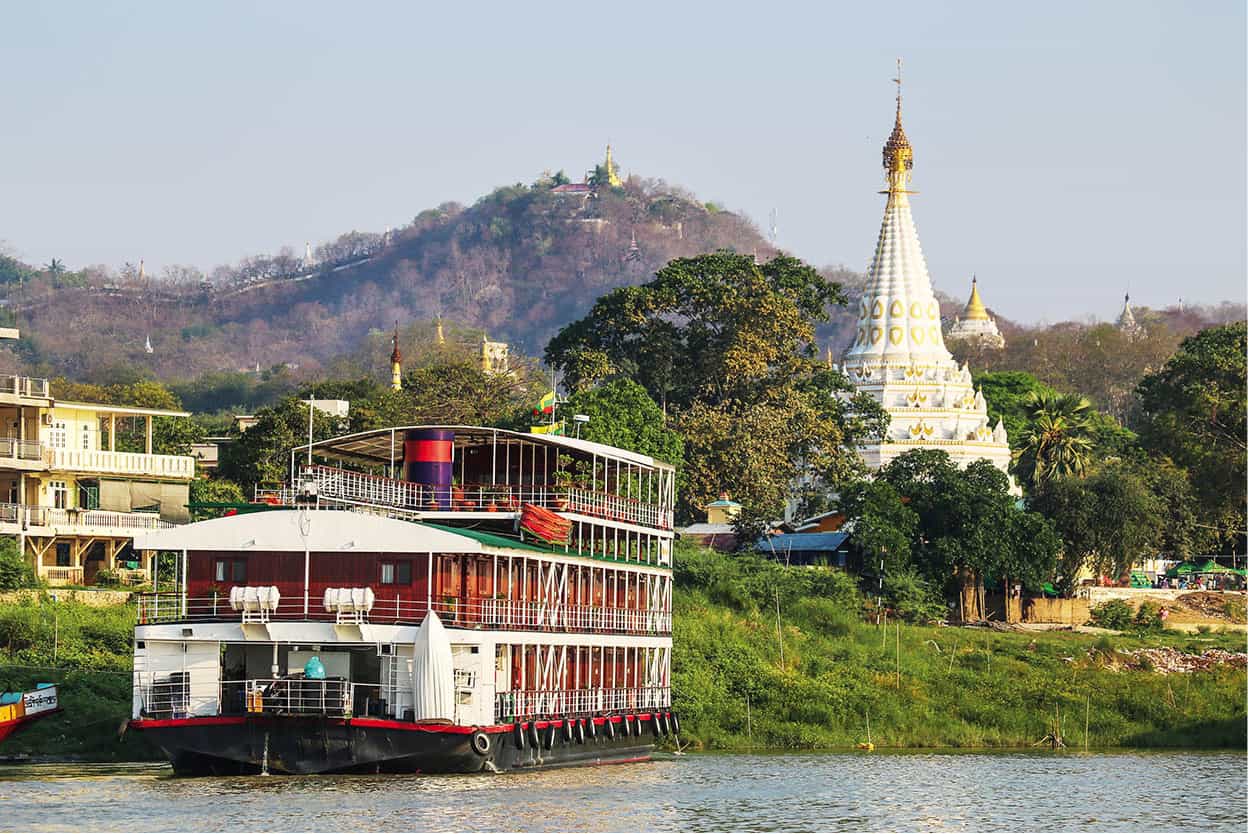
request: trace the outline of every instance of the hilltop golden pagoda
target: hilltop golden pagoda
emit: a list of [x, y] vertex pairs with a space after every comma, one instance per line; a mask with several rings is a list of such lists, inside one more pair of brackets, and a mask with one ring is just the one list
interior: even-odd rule
[[981, 346], [1001, 350], [1005, 345], [1004, 338], [981, 300], [977, 285], [977, 279], [973, 276], [970, 298], [960, 318], [956, 318], [948, 333], [948, 340], [976, 343]]

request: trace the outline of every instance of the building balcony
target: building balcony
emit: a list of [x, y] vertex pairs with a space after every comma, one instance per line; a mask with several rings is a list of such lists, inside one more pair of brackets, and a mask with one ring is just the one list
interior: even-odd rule
[[36, 378], [5, 374], [0, 374], [0, 401], [11, 402], [19, 402], [23, 400], [49, 400], [51, 396], [49, 381], [43, 378]]
[[94, 473], [109, 475], [141, 476], [185, 480], [191, 480], [195, 474], [195, 457], [98, 450], [49, 449], [46, 457], [51, 471]]
[[31, 471], [44, 469], [47, 464], [45, 452], [45, 448], [41, 442], [29, 440], [19, 440], [15, 438], [0, 438], [0, 466]]
[[124, 535], [132, 531], [162, 529], [174, 526], [154, 513], [140, 513], [99, 510], [66, 509], [9, 503], [0, 503], [0, 533], [14, 535], [22, 531], [37, 535], [69, 535], [73, 534]]

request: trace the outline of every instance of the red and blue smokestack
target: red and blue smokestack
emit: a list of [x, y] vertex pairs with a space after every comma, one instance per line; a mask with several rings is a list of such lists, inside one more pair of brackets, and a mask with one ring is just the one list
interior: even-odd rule
[[450, 507], [453, 478], [453, 457], [454, 431], [434, 429], [407, 430], [404, 440], [404, 467], [406, 480], [432, 488], [430, 495], [444, 509]]

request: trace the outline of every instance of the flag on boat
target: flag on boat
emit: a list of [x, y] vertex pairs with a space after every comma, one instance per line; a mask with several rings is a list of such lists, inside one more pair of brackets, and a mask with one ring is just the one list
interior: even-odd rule
[[530, 427], [530, 433], [539, 434], [563, 436], [566, 428], [565, 421], [561, 420], [554, 423]]
[[556, 404], [556, 392], [552, 391], [542, 397], [537, 408], [534, 413], [552, 414]]

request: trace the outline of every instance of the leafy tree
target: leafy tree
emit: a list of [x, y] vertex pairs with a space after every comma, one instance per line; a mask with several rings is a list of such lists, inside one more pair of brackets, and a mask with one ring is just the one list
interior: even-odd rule
[[559, 410], [568, 420], [571, 431], [571, 415], [582, 414], [590, 418], [581, 430], [581, 438], [648, 455], [680, 468], [684, 457], [684, 442], [680, 434], [668, 427], [662, 411], [639, 384], [627, 378], [617, 378], [592, 389], [574, 392]]
[[1024, 401], [1029, 423], [1022, 438], [1022, 446], [1016, 458], [1016, 472], [1024, 483], [1034, 486], [1057, 477], [1083, 474], [1087, 467], [1092, 449], [1090, 413], [1091, 405], [1085, 398], [1074, 395], [1039, 392], [1028, 394]]
[[483, 371], [478, 363], [465, 360], [453, 360], [414, 369], [403, 376], [403, 390], [411, 400], [411, 423], [486, 425], [525, 424], [528, 414], [541, 397], [543, 389], [549, 390], [546, 381], [524, 372], [513, 374], [494, 374]]
[[1125, 575], [1139, 559], [1155, 549], [1161, 540], [1161, 520], [1164, 508], [1139, 473], [1126, 464], [1117, 463], [1103, 468], [1083, 479], [1067, 476], [1044, 482], [1038, 489], [1031, 502], [1032, 508], [1051, 519], [1061, 539], [1062, 551], [1058, 567], [1057, 586], [1068, 594], [1085, 565], [1097, 574], [1117, 579]]
[[[197, 479], [191, 482], [189, 492], [189, 501], [193, 504], [199, 503], [234, 504], [246, 503], [247, 499], [239, 485], [226, 479], [217, 478], [213, 479]], [[205, 508], [192, 510], [192, 519], [196, 521], [220, 516], [223, 511], [215, 508]]]
[[922, 575], [942, 587], [951, 581], [961, 598], [962, 617], [972, 620], [982, 617], [978, 592], [986, 575], [1007, 585], [1019, 582], [1033, 588], [1052, 574], [1059, 543], [1047, 521], [1018, 507], [1010, 494], [1007, 476], [986, 460], [974, 461], [964, 469], [958, 468], [944, 451], [917, 449], [902, 454], [880, 469], [876, 479], [889, 485], [899, 495], [909, 499], [907, 507], [918, 517], [910, 542], [911, 562]]
[[853, 520], [852, 541], [874, 565], [880, 558], [886, 562], [886, 569], [890, 575], [910, 564], [911, 542], [915, 540], [919, 522], [917, 514], [905, 504], [893, 485], [884, 480], [853, 482], [841, 494], [841, 509], [847, 519]]
[[[247, 495], [259, 484], [270, 484], [286, 482], [289, 473], [291, 449], [307, 443], [308, 435], [309, 404], [294, 397], [286, 397], [274, 405], [256, 411], [256, 423], [240, 434], [230, 443], [222, 447], [218, 469], [221, 476], [239, 485]], [[317, 409], [313, 409], [312, 440], [322, 440], [341, 434], [345, 427], [339, 419]]]
[[975, 374], [975, 383], [984, 396], [991, 421], [1002, 420], [1012, 445], [1017, 449], [1021, 444], [1021, 439], [1030, 424], [1029, 404], [1033, 395], [1056, 393], [1052, 388], [1042, 383], [1032, 374], [1021, 371], [988, 371]]
[[726, 489], [753, 512], [776, 519], [802, 479], [815, 490], [855, 477], [861, 465], [850, 446], [882, 432], [888, 419], [869, 396], [856, 395], [847, 379], [817, 361], [813, 345], [815, 323], [828, 319], [828, 306], [846, 301], [841, 289], [799, 260], [784, 255], [759, 265], [753, 257], [723, 252], [671, 261], [646, 285], [616, 289], [599, 299], [586, 317], [565, 327], [547, 346], [546, 358], [573, 391], [588, 388], [605, 376], [628, 376], [644, 387], [665, 413], [675, 413], [675, 426], [685, 438], [684, 486], [678, 511], [683, 519], [695, 518], [699, 508]]
[[1168, 457], [1178, 466], [1188, 471], [1201, 508], [1201, 522], [1217, 530], [1218, 546], [1242, 552], [1245, 521], [1248, 445], [1245, 388], [1248, 377], [1245, 358], [1248, 326], [1241, 322], [1205, 330], [1185, 340], [1161, 370], [1148, 376], [1138, 385], [1140, 441], [1151, 452]]

